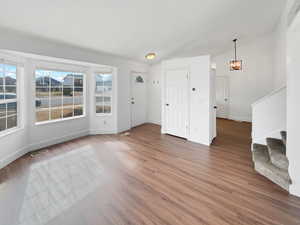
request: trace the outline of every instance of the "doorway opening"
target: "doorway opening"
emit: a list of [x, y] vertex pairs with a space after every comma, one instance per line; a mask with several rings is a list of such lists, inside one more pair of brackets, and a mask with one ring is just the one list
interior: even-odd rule
[[237, 143], [244, 147], [248, 153], [251, 148], [251, 128], [252, 124], [249, 122], [247, 122], [232, 120], [230, 116], [230, 81], [228, 76], [216, 76], [215, 90], [216, 96], [216, 126], [217, 134], [214, 140], [213, 145], [220, 145], [222, 142], [222, 147], [226, 147], [224, 145], [230, 146], [230, 143]]

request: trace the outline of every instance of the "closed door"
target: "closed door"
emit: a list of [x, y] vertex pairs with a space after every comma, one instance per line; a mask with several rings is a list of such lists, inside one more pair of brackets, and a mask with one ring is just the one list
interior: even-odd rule
[[146, 122], [146, 111], [147, 107], [146, 98], [146, 86], [145, 75], [141, 73], [132, 73], [131, 76], [131, 97], [130, 101], [131, 107], [131, 127], [135, 127], [140, 125]]
[[165, 72], [165, 106], [164, 104], [165, 110], [165, 129], [166, 133], [180, 137], [187, 138], [188, 114], [188, 99], [187, 90], [188, 70], [170, 70]]
[[228, 77], [218, 76], [216, 78], [216, 94], [217, 112], [217, 117], [222, 118], [228, 118], [228, 112], [229, 114], [228, 105], [229, 101], [228, 94], [228, 86], [229, 82], [228, 81]]

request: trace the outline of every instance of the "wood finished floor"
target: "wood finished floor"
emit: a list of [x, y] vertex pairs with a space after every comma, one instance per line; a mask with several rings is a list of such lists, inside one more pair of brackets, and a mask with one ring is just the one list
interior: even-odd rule
[[292, 196], [265, 178], [257, 174], [253, 169], [250, 151], [250, 124], [223, 120], [218, 120], [218, 137], [210, 147], [188, 142], [182, 139], [166, 135], [160, 135], [160, 126], [148, 124], [132, 129], [130, 136], [116, 135], [102, 135], [85, 137], [44, 149], [33, 157], [29, 154], [19, 159], [0, 171], [0, 225], [130, 225], [199, 225], [226, 225], [246, 224], [253, 225], [264, 224], [285, 225], [300, 224], [300, 199]]

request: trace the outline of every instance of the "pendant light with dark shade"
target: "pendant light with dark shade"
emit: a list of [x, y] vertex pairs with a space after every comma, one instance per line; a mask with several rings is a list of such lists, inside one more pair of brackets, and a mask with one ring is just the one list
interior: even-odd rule
[[235, 57], [233, 61], [232, 59], [230, 62], [230, 71], [241, 71], [242, 69], [242, 60], [237, 60], [237, 50], [236, 45], [237, 39], [235, 39], [233, 40], [234, 44], [234, 53]]

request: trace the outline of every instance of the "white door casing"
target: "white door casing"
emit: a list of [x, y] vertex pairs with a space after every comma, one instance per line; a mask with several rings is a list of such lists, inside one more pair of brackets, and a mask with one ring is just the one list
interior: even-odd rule
[[228, 118], [229, 110], [229, 82], [228, 77], [224, 76], [217, 76], [216, 79], [216, 95], [217, 113], [217, 117], [220, 118]]
[[216, 122], [217, 112], [217, 108], [216, 91], [216, 70], [212, 69], [211, 72], [211, 77], [210, 75], [211, 83], [210, 81], [211, 87], [211, 98], [212, 104], [211, 102], [212, 112], [212, 140], [217, 137], [217, 126]]
[[164, 101], [165, 105], [163, 106], [165, 110], [165, 133], [180, 137], [187, 138], [188, 120], [188, 71], [185, 69], [174, 69], [170, 70], [166, 70], [165, 74], [165, 99]]
[[140, 73], [136, 72], [132, 72], [131, 77], [131, 96], [130, 100], [131, 110], [131, 127], [135, 127], [140, 125], [146, 122], [147, 98], [146, 79], [145, 74]]

